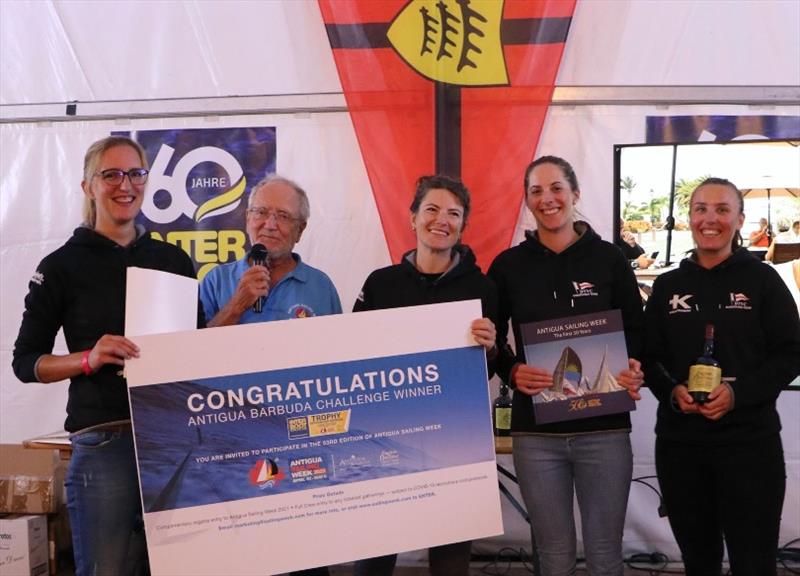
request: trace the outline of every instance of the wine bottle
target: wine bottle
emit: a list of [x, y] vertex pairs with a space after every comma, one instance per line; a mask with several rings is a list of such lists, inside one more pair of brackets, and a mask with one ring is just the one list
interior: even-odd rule
[[706, 324], [705, 337], [703, 353], [689, 369], [688, 386], [689, 392], [696, 403], [703, 404], [707, 401], [708, 394], [721, 383], [721, 375], [722, 373], [719, 362], [714, 358], [714, 324]]
[[511, 422], [512, 402], [509, 393], [508, 387], [505, 383], [501, 383], [499, 394], [493, 403], [493, 414], [494, 432], [495, 436], [509, 436], [511, 433]]

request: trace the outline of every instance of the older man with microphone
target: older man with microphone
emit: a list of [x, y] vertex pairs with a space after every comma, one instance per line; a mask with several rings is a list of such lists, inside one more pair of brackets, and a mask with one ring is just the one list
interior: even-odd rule
[[[302, 262], [300, 256], [292, 251], [306, 227], [310, 212], [309, 202], [305, 191], [293, 181], [272, 173], [255, 185], [249, 196], [246, 220], [246, 229], [251, 245], [251, 251], [240, 260], [215, 267], [204, 278], [200, 287], [200, 296], [206, 317], [208, 327], [212, 327], [342, 313], [339, 296], [331, 280], [325, 273]], [[292, 573], [292, 576], [325, 576], [329, 574], [326, 566]]]
[[290, 180], [272, 173], [254, 186], [249, 196], [246, 221], [246, 229], [252, 248], [243, 259], [215, 267], [204, 278], [200, 288], [200, 295], [209, 327], [250, 323], [342, 313], [341, 306], [337, 291], [330, 279], [325, 273], [306, 264], [292, 251], [306, 227], [310, 212], [308, 199], [304, 189]]

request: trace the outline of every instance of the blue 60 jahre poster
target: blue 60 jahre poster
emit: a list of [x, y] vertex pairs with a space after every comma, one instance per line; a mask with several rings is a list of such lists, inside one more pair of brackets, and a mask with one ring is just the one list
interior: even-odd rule
[[226, 127], [222, 128], [185, 128], [140, 130], [132, 132], [113, 132], [134, 138], [144, 149], [150, 166], [147, 194], [137, 221], [157, 239], [169, 242], [183, 249], [193, 259], [199, 280], [215, 266], [241, 259], [248, 250], [248, 242], [244, 229], [247, 198], [253, 186], [276, 169], [277, 131], [276, 127]]

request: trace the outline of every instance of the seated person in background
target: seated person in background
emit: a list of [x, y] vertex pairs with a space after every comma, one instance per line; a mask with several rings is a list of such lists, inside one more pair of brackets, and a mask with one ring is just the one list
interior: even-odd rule
[[797, 307], [800, 311], [800, 258], [773, 266], [777, 273], [784, 281], [787, 285]]
[[792, 224], [791, 230], [789, 227], [788, 222], [780, 222], [778, 226], [779, 232], [775, 237], [768, 250], [765, 256], [765, 260], [769, 261], [773, 261], [775, 249], [775, 244], [787, 244], [800, 243], [800, 220], [796, 220]]
[[775, 237], [773, 242], [784, 243], [800, 243], [800, 220], [795, 220], [790, 227], [787, 220], [780, 222], [778, 226], [779, 232]]
[[800, 243], [800, 220], [795, 220], [792, 224], [791, 229], [787, 232], [787, 236], [792, 239], [791, 241], [796, 243]]
[[768, 248], [774, 235], [766, 217], [759, 220], [759, 229], [750, 233], [749, 238], [749, 248]]
[[637, 243], [633, 234], [629, 231], [624, 230], [624, 219], [619, 219], [620, 233], [620, 237], [615, 243], [621, 250], [634, 268], [647, 269], [655, 260], [647, 256], [644, 249]]

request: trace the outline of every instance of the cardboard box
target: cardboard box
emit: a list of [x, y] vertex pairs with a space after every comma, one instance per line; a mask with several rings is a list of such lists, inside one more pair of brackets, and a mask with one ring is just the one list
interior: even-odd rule
[[43, 515], [9, 515], [0, 518], [0, 573], [4, 576], [46, 576], [49, 572], [49, 564], [48, 559], [49, 553], [48, 538], [47, 517]]
[[63, 486], [66, 469], [66, 463], [61, 460], [58, 450], [46, 449], [27, 449], [20, 445], [0, 444], [0, 513], [29, 514], [56, 513], [63, 500]]
[[[55, 576], [61, 567], [72, 563], [66, 560], [66, 554], [72, 555], [71, 531], [68, 516], [68, 512], [64, 504], [57, 514], [47, 514], [48, 540], [49, 559], [50, 569], [50, 575]], [[0, 576], [4, 576], [1, 571]]]

